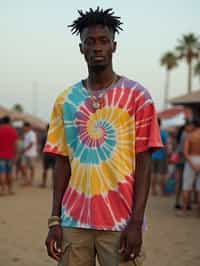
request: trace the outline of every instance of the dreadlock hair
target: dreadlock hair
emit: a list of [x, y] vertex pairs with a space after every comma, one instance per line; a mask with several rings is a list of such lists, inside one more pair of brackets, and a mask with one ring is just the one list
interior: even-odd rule
[[114, 12], [112, 8], [111, 8], [104, 10], [97, 7], [94, 11], [91, 7], [88, 12], [87, 10], [85, 13], [81, 10], [77, 10], [80, 16], [75, 20], [73, 22], [71, 25], [68, 25], [71, 29], [72, 34], [80, 35], [84, 28], [85, 28], [89, 26], [97, 25], [98, 24], [106, 26], [112, 31], [115, 36], [115, 33], [119, 33], [120, 30], [124, 30], [119, 26], [123, 24], [120, 20], [120, 17], [116, 16], [114, 16]]

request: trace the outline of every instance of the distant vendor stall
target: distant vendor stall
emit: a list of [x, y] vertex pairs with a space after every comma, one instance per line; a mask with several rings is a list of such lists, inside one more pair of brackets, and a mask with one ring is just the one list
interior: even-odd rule
[[183, 106], [184, 108], [191, 109], [193, 118], [200, 118], [200, 90], [196, 90], [198, 91], [190, 92], [192, 93], [188, 94], [182, 96], [176, 97], [170, 100], [169, 102], [173, 105], [179, 106]]

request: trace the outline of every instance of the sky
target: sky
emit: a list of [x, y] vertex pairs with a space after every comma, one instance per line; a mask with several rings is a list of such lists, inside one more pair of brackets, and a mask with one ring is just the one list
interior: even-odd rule
[[[113, 64], [115, 72], [137, 81], [150, 91], [158, 111], [163, 108], [163, 100], [165, 77], [165, 68], [160, 66], [160, 58], [166, 52], [174, 49], [182, 35], [191, 32], [200, 36], [200, 18], [199, 14], [200, 6], [200, 0], [170, 0], [166, 1], [156, 0], [137, 1], [133, 0], [123, 1], [101, 0], [74, 1], [60, 0], [0, 0], [0, 30], [1, 34], [0, 47], [0, 105], [10, 108], [16, 103], [20, 103], [26, 111], [39, 116], [49, 121], [52, 107], [57, 95], [70, 85], [82, 79], [87, 77], [87, 67], [83, 58], [79, 51], [79, 36], [73, 36], [67, 26], [78, 16], [77, 9], [86, 10], [91, 7], [113, 8], [116, 15], [121, 17], [124, 31], [117, 36], [117, 49], [113, 59]], [[176, 69], [171, 72], [169, 94], [170, 98], [187, 93], [187, 65], [183, 60]], [[200, 89], [199, 78], [193, 77], [193, 90]]]

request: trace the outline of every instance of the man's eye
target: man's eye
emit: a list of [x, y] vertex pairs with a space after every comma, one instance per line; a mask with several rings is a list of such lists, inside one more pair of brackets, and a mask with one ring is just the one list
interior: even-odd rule
[[89, 45], [88, 46], [93, 44], [94, 42], [91, 40], [89, 39], [85, 41], [85, 45]]
[[105, 44], [109, 42], [109, 40], [107, 39], [103, 39], [102, 38], [101, 43]]

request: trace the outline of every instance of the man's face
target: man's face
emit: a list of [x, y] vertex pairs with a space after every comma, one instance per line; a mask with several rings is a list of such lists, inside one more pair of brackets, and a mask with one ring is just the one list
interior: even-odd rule
[[114, 42], [113, 38], [114, 38], [113, 34], [107, 26], [99, 25], [94, 25], [96, 26], [91, 26], [84, 29], [81, 34], [81, 40], [80, 49], [82, 54], [84, 54], [87, 63], [89, 68], [95, 70], [104, 70], [107, 66], [112, 65], [112, 53], [115, 51], [116, 47], [116, 42]]
[[29, 127], [28, 126], [24, 126], [24, 128], [23, 128], [25, 133], [27, 133], [29, 131]]

